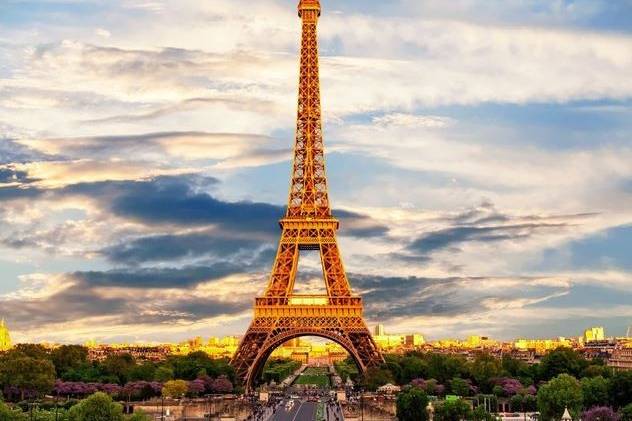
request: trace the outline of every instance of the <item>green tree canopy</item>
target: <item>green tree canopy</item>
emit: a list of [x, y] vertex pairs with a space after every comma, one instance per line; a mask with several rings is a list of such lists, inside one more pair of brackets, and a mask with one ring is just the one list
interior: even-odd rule
[[388, 383], [393, 383], [394, 379], [392, 374], [387, 368], [381, 367], [370, 367], [367, 371], [364, 377], [363, 382], [364, 386], [369, 390], [373, 391], [382, 386]]
[[626, 407], [621, 408], [620, 413], [621, 418], [620, 421], [632, 421], [632, 403], [629, 404], [625, 406]]
[[586, 377], [581, 380], [581, 386], [582, 390], [584, 407], [587, 409], [597, 406], [604, 406], [608, 404], [609, 400], [609, 394], [608, 392], [609, 384], [607, 380], [600, 376], [590, 378]]
[[472, 419], [472, 409], [468, 403], [461, 399], [456, 399], [458, 400], [446, 401], [436, 407], [434, 419], [437, 421], [455, 421], [468, 420]]
[[103, 361], [102, 365], [104, 373], [117, 378], [118, 379], [118, 383], [123, 384], [127, 383], [130, 379], [131, 370], [135, 367], [136, 363], [134, 357], [128, 353], [117, 355], [110, 355]]
[[543, 357], [540, 366], [540, 375], [543, 380], [549, 380], [561, 374], [568, 374], [574, 377], [580, 377], [581, 373], [589, 364], [578, 352], [570, 348], [560, 347], [550, 352]]
[[487, 353], [482, 353], [477, 355], [470, 367], [471, 374], [473, 378], [479, 386], [482, 392], [491, 393], [493, 379], [499, 377], [502, 371], [501, 362], [495, 357]]
[[450, 382], [450, 388], [452, 393], [456, 395], [466, 397], [470, 395], [470, 384], [465, 380], [459, 377], [454, 377]]
[[154, 380], [165, 383], [164, 382], [171, 380], [174, 378], [174, 371], [171, 367], [167, 366], [159, 366], [154, 373]]
[[409, 356], [402, 358], [399, 364], [401, 368], [401, 378], [397, 379], [403, 384], [410, 383], [411, 380], [418, 378], [428, 378], [428, 366], [427, 362], [416, 356]]
[[396, 403], [397, 415], [399, 421], [426, 421], [428, 418], [428, 414], [426, 410], [429, 400], [427, 395], [420, 389], [416, 387], [408, 387], [398, 394]]
[[445, 384], [455, 377], [460, 377], [468, 372], [466, 365], [466, 361], [464, 357], [432, 353], [427, 357], [428, 367], [428, 377], [436, 379], [440, 384]]
[[632, 403], [632, 371], [619, 371], [613, 375], [610, 381], [610, 397], [614, 406], [617, 408], [623, 407]]
[[476, 407], [472, 413], [472, 419], [475, 421], [495, 421], [496, 419], [493, 415], [488, 412], [483, 405], [478, 405], [480, 406]]
[[69, 421], [123, 421], [124, 419], [122, 405], [115, 403], [109, 395], [101, 392], [98, 392], [81, 401], [70, 409], [69, 414]]
[[77, 345], [63, 345], [51, 351], [51, 359], [55, 367], [58, 377], [62, 378], [64, 374], [70, 370], [78, 370], [87, 364], [88, 351], [86, 347]]
[[162, 395], [166, 397], [175, 398], [181, 398], [187, 393], [188, 389], [188, 385], [186, 381], [182, 380], [170, 380], [165, 383], [162, 390]]
[[26, 344], [21, 343], [21, 344], [16, 344], [12, 351], [21, 353], [32, 358], [39, 359], [49, 359], [50, 357], [49, 351], [43, 346], [39, 344]]
[[24, 390], [31, 390], [41, 394], [47, 393], [51, 391], [54, 385], [55, 377], [55, 368], [51, 361], [47, 359], [38, 359], [27, 355], [17, 350], [13, 350], [4, 355], [0, 359], [0, 384], [7, 386], [13, 386], [19, 388], [24, 396]]
[[551, 380], [540, 388], [537, 395], [538, 407], [541, 413], [542, 421], [556, 420], [560, 419], [567, 406], [574, 418], [578, 418], [582, 405], [583, 399], [582, 390], [579, 381], [572, 376], [565, 374], [561, 374]]

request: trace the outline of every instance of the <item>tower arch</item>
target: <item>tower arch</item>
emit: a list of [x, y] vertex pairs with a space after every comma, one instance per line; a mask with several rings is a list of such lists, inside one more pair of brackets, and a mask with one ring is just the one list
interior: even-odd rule
[[277, 336], [259, 356], [254, 360], [252, 375], [247, 379], [246, 390], [252, 390], [253, 386], [257, 379], [261, 377], [265, 364], [274, 350], [290, 340], [301, 337], [314, 336], [330, 340], [336, 343], [345, 349], [349, 355], [354, 361], [360, 373], [364, 371], [362, 360], [355, 350], [352, 344], [348, 342], [345, 338], [331, 333], [306, 329], [297, 329]]

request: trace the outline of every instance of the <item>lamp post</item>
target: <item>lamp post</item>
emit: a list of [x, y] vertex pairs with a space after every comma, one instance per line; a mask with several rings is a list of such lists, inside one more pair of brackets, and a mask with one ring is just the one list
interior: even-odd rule
[[364, 390], [362, 387], [360, 390], [360, 397], [361, 415], [361, 420], [364, 421]]

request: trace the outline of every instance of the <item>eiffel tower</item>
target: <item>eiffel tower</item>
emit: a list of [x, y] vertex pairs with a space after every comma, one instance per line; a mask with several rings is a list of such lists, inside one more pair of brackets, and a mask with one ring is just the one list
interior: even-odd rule
[[[321, 10], [319, 0], [299, 0], [298, 13], [302, 21], [302, 33], [297, 124], [290, 192], [286, 214], [279, 222], [282, 231], [277, 253], [268, 286], [263, 295], [255, 299], [254, 318], [231, 363], [246, 389], [250, 391], [272, 351], [288, 340], [302, 336], [318, 336], [334, 341], [346, 349], [362, 372], [384, 361], [363, 319], [362, 297], [353, 294], [346, 276], [336, 239], [339, 221], [332, 216], [328, 196], [322, 133], [318, 54], [317, 25]], [[327, 295], [299, 295], [293, 293], [300, 250], [319, 250]]]

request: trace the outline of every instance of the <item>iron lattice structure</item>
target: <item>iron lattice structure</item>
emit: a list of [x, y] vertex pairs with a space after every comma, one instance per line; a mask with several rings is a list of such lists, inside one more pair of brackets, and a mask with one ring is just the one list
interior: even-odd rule
[[[319, 0], [300, 0], [298, 12], [302, 22], [302, 35], [296, 136], [290, 189], [286, 216], [279, 221], [282, 232], [276, 257], [265, 294], [255, 299], [254, 318], [231, 363], [248, 391], [251, 389], [272, 351], [286, 341], [301, 336], [318, 336], [332, 340], [345, 348], [362, 371], [382, 363], [383, 359], [363, 319], [362, 298], [353, 294], [346, 276], [336, 239], [339, 222], [332, 215], [328, 197], [321, 118], [317, 26], [321, 10]], [[300, 250], [319, 250], [327, 294], [321, 296], [293, 294]]]

